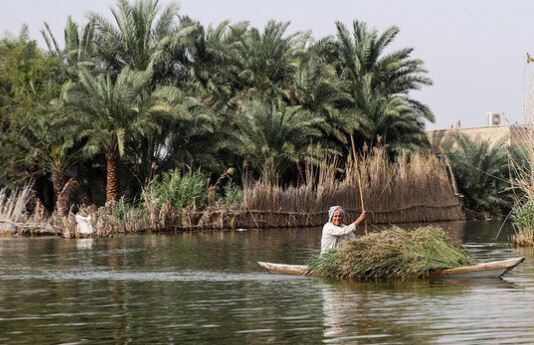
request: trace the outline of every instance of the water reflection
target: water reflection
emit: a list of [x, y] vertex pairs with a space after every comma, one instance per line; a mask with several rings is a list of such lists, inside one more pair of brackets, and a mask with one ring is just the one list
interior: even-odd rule
[[[412, 282], [396, 285], [367, 283], [363, 284], [323, 284], [322, 289], [324, 320], [325, 331], [324, 332], [325, 342], [359, 343], [364, 340], [369, 343], [376, 342], [386, 343], [401, 339], [405, 342], [427, 344], [432, 343], [436, 336], [431, 333], [420, 333], [420, 329], [427, 329], [432, 327], [432, 318], [424, 317], [428, 310], [426, 305], [419, 303], [436, 292], [429, 286], [430, 282]], [[448, 297], [465, 293], [470, 286], [460, 285], [446, 288]]]
[[257, 260], [302, 264], [319, 249], [320, 229], [202, 233], [163, 235], [130, 236], [107, 239], [70, 240], [56, 239], [0, 239], [0, 344], [58, 343], [167, 343], [196, 344], [215, 343], [240, 345], [249, 343], [296, 344], [338, 343], [353, 344], [403, 343], [407, 344], [450, 343], [534, 343], [534, 252], [513, 249], [504, 242], [506, 235], [496, 242], [493, 238], [500, 225], [459, 223], [442, 225], [454, 240], [462, 243], [470, 253], [481, 259], [499, 259], [521, 255], [527, 256], [527, 261], [503, 280], [478, 281], [452, 280], [381, 284], [336, 283], [313, 278], [267, 274], [256, 265]]
[[80, 250], [89, 249], [91, 249], [92, 248], [94, 239], [90, 238], [81, 238], [75, 240], [76, 242], [76, 248]]
[[[512, 281], [492, 279], [459, 280], [448, 279], [398, 283], [322, 283], [321, 288], [323, 307], [324, 343], [358, 344], [363, 343], [399, 343], [416, 344], [449, 343], [453, 344], [470, 342], [483, 343], [487, 340], [487, 329], [502, 329], [503, 321], [501, 312], [510, 308], [504, 301], [511, 301], [508, 297], [521, 291], [525, 288]], [[526, 307], [519, 310], [521, 321], [518, 325], [508, 320], [504, 322], [507, 328], [506, 333], [493, 335], [494, 339], [527, 343], [534, 337], [532, 308]], [[500, 301], [494, 301], [495, 296], [500, 296]], [[510, 318], [509, 310], [503, 314]], [[481, 326], [485, 330], [482, 334], [479, 330]], [[515, 332], [513, 336], [509, 332]]]

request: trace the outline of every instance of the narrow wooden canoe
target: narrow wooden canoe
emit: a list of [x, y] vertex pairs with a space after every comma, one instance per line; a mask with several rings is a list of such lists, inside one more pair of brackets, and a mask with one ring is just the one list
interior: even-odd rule
[[[499, 278], [512, 269], [524, 261], [525, 257], [520, 257], [503, 260], [483, 263], [471, 266], [466, 266], [432, 272], [429, 276], [437, 278]], [[308, 265], [293, 265], [264, 262], [258, 262], [259, 265], [271, 272], [281, 273], [291, 275], [306, 275], [308, 271]]]
[[501, 277], [505, 274], [524, 261], [526, 257], [513, 258], [504, 260], [481, 263], [476, 265], [459, 267], [450, 269], [446, 269], [430, 273], [431, 277], [439, 277], [444, 278], [448, 277], [455, 278], [484, 278]]

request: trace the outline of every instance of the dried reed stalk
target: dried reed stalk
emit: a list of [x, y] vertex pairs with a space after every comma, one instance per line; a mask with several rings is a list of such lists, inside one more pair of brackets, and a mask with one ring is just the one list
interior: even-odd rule
[[[9, 191], [5, 188], [0, 190], [0, 234], [9, 235], [33, 234], [48, 235], [56, 235], [61, 232], [46, 222], [44, 208], [38, 199], [35, 196], [29, 184], [19, 189]], [[29, 212], [29, 208], [34, 208], [33, 212]]]
[[[246, 200], [245, 209], [264, 212], [256, 217], [262, 222], [277, 227], [289, 226], [295, 219], [290, 220], [284, 212], [306, 215], [304, 222], [300, 220], [296, 226], [318, 226], [326, 221], [328, 208], [334, 204], [342, 205], [348, 210], [350, 219], [355, 219], [362, 209], [360, 200], [365, 200], [365, 206], [371, 223], [401, 223], [454, 220], [465, 219], [460, 203], [454, 192], [446, 170], [442, 163], [434, 156], [413, 155], [400, 157], [394, 162], [390, 162], [384, 150], [378, 148], [370, 155], [358, 158], [358, 161], [349, 161], [342, 179], [333, 178], [339, 170], [336, 160], [325, 161], [317, 168], [310, 168], [306, 175], [307, 183], [301, 186], [284, 188], [261, 180], [246, 191]], [[359, 179], [361, 183], [361, 195], [356, 187]]]
[[[512, 140], [518, 143], [517, 148], [520, 155], [519, 161], [516, 161], [511, 158], [511, 165], [515, 178], [511, 182], [513, 189], [522, 192], [516, 194], [516, 202], [514, 207], [520, 207], [524, 205], [531, 204], [534, 199], [534, 71], [531, 67], [527, 67], [526, 84], [524, 90], [523, 101], [524, 125], [520, 126], [511, 126], [510, 135]], [[512, 243], [515, 247], [534, 246], [534, 224], [527, 225], [530, 222], [523, 222], [523, 226], [516, 229], [516, 233], [512, 237]]]

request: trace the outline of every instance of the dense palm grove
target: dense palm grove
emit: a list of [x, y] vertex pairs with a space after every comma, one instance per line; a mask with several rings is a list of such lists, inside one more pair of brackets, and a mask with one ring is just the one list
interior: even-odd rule
[[526, 166], [525, 155], [518, 148], [508, 149], [502, 141], [492, 144], [487, 140], [474, 140], [464, 135], [457, 134], [454, 139], [455, 146], [447, 145], [445, 149], [447, 157], [453, 169], [459, 191], [463, 197], [465, 210], [469, 217], [480, 218], [487, 217], [491, 215], [506, 213], [513, 207], [514, 202], [523, 194], [519, 188], [512, 188], [511, 180], [517, 178], [517, 173], [510, 163], [514, 161], [517, 166]]
[[242, 175], [254, 179], [262, 178], [273, 183], [296, 184], [303, 178], [302, 168], [327, 156], [337, 156], [343, 163], [353, 151], [366, 152], [377, 146], [385, 147], [392, 157], [403, 151], [427, 151], [428, 144], [424, 130], [424, 120], [434, 121], [429, 108], [412, 97], [409, 92], [431, 84], [422, 61], [413, 57], [412, 49], [387, 50], [400, 30], [395, 26], [380, 33], [357, 20], [349, 27], [336, 22], [337, 35], [316, 40], [304, 32], [290, 33], [288, 23], [270, 22], [261, 30], [245, 22], [236, 23], [224, 22], [210, 28], [180, 13], [177, 4], [162, 6], [156, 1], [145, 0], [132, 3], [120, 0], [112, 10], [112, 21], [97, 13], [89, 14], [87, 25], [81, 26], [67, 18], [63, 41], [54, 36], [45, 23], [42, 33], [49, 49], [41, 50], [23, 28], [19, 37], [5, 37], [0, 42], [0, 160], [3, 164], [0, 174], [0, 185], [11, 185], [32, 180], [36, 191], [50, 210], [69, 179], [74, 177], [81, 185], [79, 197], [87, 202], [100, 204], [125, 198], [132, 201], [155, 180], [188, 174], [203, 174], [217, 184], [221, 178], [240, 184]]

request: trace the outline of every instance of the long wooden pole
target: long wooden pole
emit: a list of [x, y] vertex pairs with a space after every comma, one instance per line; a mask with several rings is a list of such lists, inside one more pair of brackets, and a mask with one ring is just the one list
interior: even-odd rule
[[[355, 164], [358, 176], [357, 180], [358, 184], [360, 199], [361, 206], [362, 212], [365, 211], [362, 189], [361, 184], [361, 177], [358, 164], [355, 147], [355, 141], [352, 133], [351, 132], [350, 139], [351, 137], [352, 152], [354, 163]], [[368, 230], [368, 226], [367, 217], [365, 220], [365, 233], [367, 236]]]

